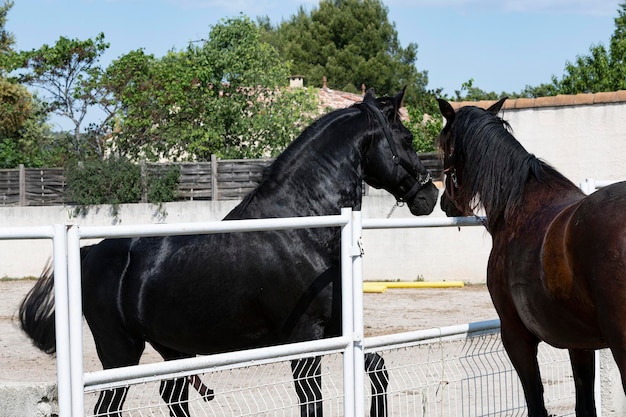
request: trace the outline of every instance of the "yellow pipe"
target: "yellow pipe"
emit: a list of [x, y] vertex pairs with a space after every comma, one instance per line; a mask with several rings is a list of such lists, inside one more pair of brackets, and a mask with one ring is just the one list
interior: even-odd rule
[[464, 287], [464, 281], [428, 281], [412, 282], [408, 281], [404, 282], [385, 282], [365, 281], [363, 285], [364, 292], [375, 292], [382, 293], [388, 288], [443, 288]]
[[379, 283], [369, 282], [364, 282], [363, 285], [363, 292], [366, 293], [382, 293], [386, 291], [387, 290], [387, 286], [383, 284]]

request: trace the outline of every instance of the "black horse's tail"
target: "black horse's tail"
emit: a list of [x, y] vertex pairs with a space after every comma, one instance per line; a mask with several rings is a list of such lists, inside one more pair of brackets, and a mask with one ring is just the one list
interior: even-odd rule
[[[31, 289], [24, 298], [19, 307], [19, 317], [21, 328], [32, 340], [34, 345], [39, 349], [49, 354], [55, 353], [56, 349], [55, 316], [54, 283], [54, 277], [52, 264], [48, 264], [42, 273], [36, 284]], [[81, 260], [83, 259], [93, 246], [86, 246], [81, 248]]]

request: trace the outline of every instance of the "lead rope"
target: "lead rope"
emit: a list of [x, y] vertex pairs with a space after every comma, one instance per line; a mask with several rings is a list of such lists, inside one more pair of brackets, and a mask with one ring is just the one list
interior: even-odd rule
[[386, 218], [390, 218], [393, 214], [396, 208], [404, 206], [404, 202], [396, 201], [396, 202], [392, 207], [388, 214], [387, 214]]

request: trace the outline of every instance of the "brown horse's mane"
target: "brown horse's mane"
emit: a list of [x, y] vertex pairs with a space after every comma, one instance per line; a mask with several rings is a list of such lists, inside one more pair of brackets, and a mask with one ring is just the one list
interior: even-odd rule
[[469, 106], [458, 110], [451, 128], [450, 137], [454, 148], [453, 161], [458, 170], [462, 166], [462, 183], [457, 193], [457, 202], [472, 210], [484, 208], [488, 216], [489, 230], [494, 231], [501, 227], [507, 217], [511, 215], [520, 205], [525, 187], [531, 177], [551, 187], [577, 187], [550, 165], [526, 151], [513, 135], [509, 123], [496, 115], [477, 107]]

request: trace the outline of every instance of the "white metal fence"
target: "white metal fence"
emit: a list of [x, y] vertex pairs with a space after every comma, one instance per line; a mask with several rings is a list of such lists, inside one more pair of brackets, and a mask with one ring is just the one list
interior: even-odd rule
[[[498, 320], [365, 339], [365, 352], [379, 352], [383, 357], [389, 374], [388, 411], [390, 416], [440, 417], [445, 416], [525, 416], [527, 412], [521, 386], [500, 342]], [[159, 393], [160, 382], [169, 378], [195, 374], [209, 387], [215, 390], [213, 400], [206, 401], [196, 392], [190, 389], [189, 406], [191, 416], [300, 416], [298, 401], [294, 391], [289, 359], [309, 356], [310, 353], [260, 360], [249, 359], [258, 352], [243, 353], [248, 359], [231, 363], [232, 355], [214, 355], [201, 371], [186, 372], [184, 364], [179, 369], [162, 374], [148, 366], [144, 377], [90, 386], [85, 390], [85, 412], [90, 417], [100, 390], [122, 387], [130, 387], [124, 411], [128, 416], [168, 416], [169, 412]], [[555, 416], [574, 416], [574, 387], [567, 353], [542, 344], [539, 351], [539, 359], [545, 386], [548, 411]], [[344, 416], [344, 386], [342, 382], [342, 353], [326, 353], [322, 359], [322, 388], [325, 416]], [[367, 377], [363, 389], [365, 396], [364, 410], [369, 409], [370, 398]]]
[[[431, 340], [418, 332], [363, 340], [362, 264], [359, 243], [362, 228], [449, 227], [482, 225], [479, 218], [447, 218], [361, 219], [360, 213], [343, 209], [340, 215], [304, 218], [249, 220], [189, 224], [88, 227], [58, 225], [28, 228], [6, 228], [0, 231], [0, 239], [53, 239], [54, 257], [57, 342], [58, 392], [60, 416], [81, 416], [90, 411], [99, 390], [120, 386], [133, 386], [132, 391], [142, 393], [127, 397], [128, 415], [169, 415], [159, 395], [158, 386], [161, 380], [199, 374], [216, 393], [214, 401], [206, 402], [199, 396], [189, 398], [194, 415], [298, 415], [299, 411], [288, 364], [290, 359], [323, 355], [324, 406], [327, 415], [364, 416], [366, 407], [365, 389], [364, 356], [365, 351], [377, 351], [382, 354], [389, 372], [389, 407], [391, 415], [442, 416], [507, 415], [525, 415], [524, 399], [515, 374], [499, 342], [497, 322], [472, 324], [460, 329], [432, 329]], [[102, 371], [84, 374], [83, 370], [80, 259], [80, 239], [268, 230], [311, 227], [342, 227], [342, 258], [343, 336], [330, 339]], [[567, 354], [542, 345], [543, 365], [544, 382], [550, 411], [556, 415], [573, 415], [573, 387]]]

